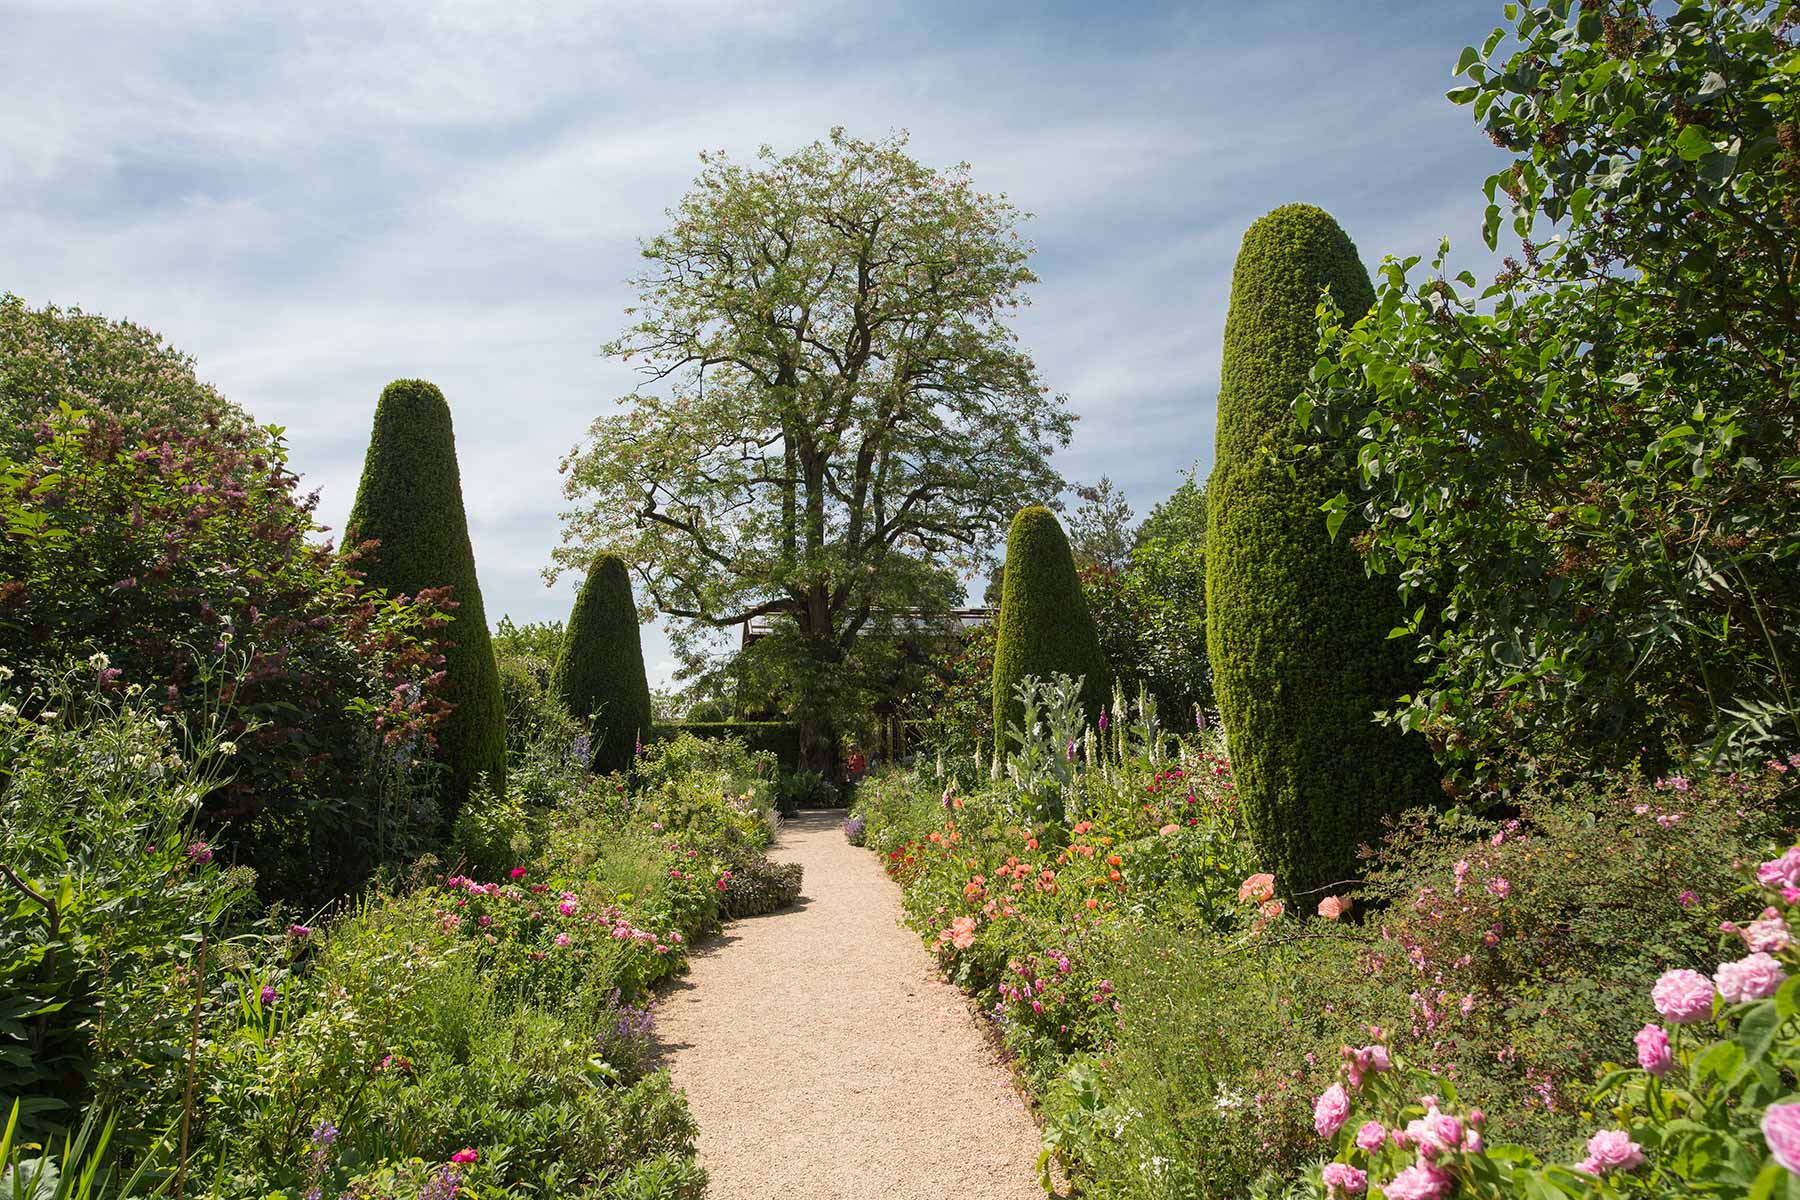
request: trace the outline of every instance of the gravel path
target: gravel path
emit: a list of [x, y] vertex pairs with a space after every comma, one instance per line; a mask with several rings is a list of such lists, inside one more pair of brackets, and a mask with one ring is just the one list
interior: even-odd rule
[[1044, 1200], [1034, 1178], [1039, 1136], [1031, 1115], [959, 991], [936, 978], [933, 961], [914, 933], [899, 925], [899, 893], [871, 852], [848, 845], [839, 828], [843, 812], [804, 813], [787, 821], [772, 858], [805, 864], [804, 890], [797, 907], [733, 923], [693, 952], [690, 971], [665, 991], [657, 1016], [663, 1060], [686, 1095], [700, 1126], [699, 1150], [715, 1200], [824, 1200], [903, 1197], [912, 1200]]

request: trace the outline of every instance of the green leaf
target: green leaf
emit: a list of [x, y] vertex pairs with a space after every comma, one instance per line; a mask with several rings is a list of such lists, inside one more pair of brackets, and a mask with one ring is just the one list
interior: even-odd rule
[[1782, 1020], [1776, 1003], [1772, 1000], [1766, 1000], [1756, 1005], [1740, 1022], [1737, 1040], [1743, 1047], [1744, 1067], [1754, 1066], [1766, 1055], [1780, 1027]]
[[1704, 156], [1714, 151], [1714, 145], [1700, 126], [1691, 124], [1683, 128], [1675, 143], [1677, 151], [1683, 159], [1690, 161], [1698, 161]]
[[1464, 46], [1452, 74], [1459, 76], [1464, 74], [1473, 65], [1480, 60], [1480, 54], [1474, 46]]
[[1758, 1174], [1745, 1200], [1769, 1200], [1786, 1169], [1771, 1159]]

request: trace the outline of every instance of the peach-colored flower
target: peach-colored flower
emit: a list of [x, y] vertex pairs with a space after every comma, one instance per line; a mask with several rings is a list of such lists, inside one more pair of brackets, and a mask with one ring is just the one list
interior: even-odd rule
[[959, 916], [953, 920], [951, 927], [952, 936], [951, 941], [954, 946], [959, 949], [968, 949], [974, 943], [976, 930], [976, 919], [970, 916]]
[[1262, 902], [1270, 899], [1274, 893], [1274, 875], [1266, 873], [1258, 873], [1250, 876], [1241, 884], [1238, 896], [1239, 902]]
[[1328, 920], [1337, 920], [1349, 911], [1352, 903], [1349, 899], [1338, 896], [1328, 896], [1320, 901], [1317, 909], [1318, 915]]

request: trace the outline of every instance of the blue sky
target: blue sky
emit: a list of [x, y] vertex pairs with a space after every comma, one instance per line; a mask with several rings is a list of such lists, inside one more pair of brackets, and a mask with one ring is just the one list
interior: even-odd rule
[[[465, 494], [488, 613], [523, 619], [565, 616], [576, 581], [547, 590], [539, 574], [560, 534], [560, 457], [635, 378], [596, 352], [622, 326], [638, 239], [658, 231], [710, 147], [748, 160], [763, 142], [785, 152], [841, 124], [863, 138], [905, 128], [922, 162], [971, 162], [976, 182], [1030, 211], [1041, 281], [1017, 326], [1046, 378], [1083, 418], [1059, 468], [1075, 481], [1111, 475], [1141, 515], [1195, 463], [1210, 466], [1221, 337], [1232, 263], [1243, 228], [1274, 205], [1303, 199], [1335, 213], [1372, 267], [1386, 254], [1428, 253], [1448, 234], [1460, 266], [1491, 267], [1479, 237], [1480, 183], [1503, 159], [1444, 95], [1457, 53], [1499, 23], [1500, 0], [1323, 0], [1139, 5], [702, 0], [659, 3], [333, 2], [260, 6], [212, 0], [0, 2], [0, 290], [143, 322], [198, 359], [200, 373], [262, 420], [287, 425], [295, 460], [335, 527], [350, 508], [375, 398], [390, 378], [421, 375], [440, 384], [454, 408]], [[661, 632], [644, 631], [653, 682], [672, 668]]]

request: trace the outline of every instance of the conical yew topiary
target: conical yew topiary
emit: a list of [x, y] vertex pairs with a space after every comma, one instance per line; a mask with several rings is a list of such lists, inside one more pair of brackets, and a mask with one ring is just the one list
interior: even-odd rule
[[1354, 485], [1311, 440], [1292, 412], [1317, 353], [1317, 306], [1324, 287], [1352, 322], [1373, 304], [1373, 289], [1351, 241], [1329, 214], [1309, 205], [1288, 205], [1267, 214], [1248, 229], [1235, 267], [1225, 334], [1214, 468], [1208, 485], [1207, 646], [1237, 786], [1257, 852], [1285, 895], [1312, 906], [1324, 891], [1358, 875], [1357, 847], [1379, 836], [1382, 816], [1430, 798], [1431, 762], [1422, 738], [1376, 724], [1373, 716], [1413, 686], [1407, 642], [1386, 637], [1402, 618], [1393, 581], [1367, 575], [1345, 528], [1333, 541], [1320, 508], [1327, 499]]
[[485, 773], [495, 791], [504, 787], [506, 771], [504, 706], [466, 521], [450, 410], [439, 388], [424, 380], [397, 380], [386, 387], [376, 409], [370, 446], [356, 500], [346, 525], [346, 548], [371, 540], [380, 543], [361, 562], [368, 582], [396, 595], [447, 586], [456, 605], [445, 638], [446, 695], [455, 708], [438, 729], [439, 757], [449, 770], [442, 795], [446, 819], [452, 819]]
[[631, 764], [638, 741], [650, 732], [653, 712], [642, 652], [639, 625], [628, 570], [619, 556], [604, 553], [595, 560], [574, 605], [550, 685], [575, 717], [591, 720], [592, 764], [596, 771], [623, 770]]
[[1066, 536], [1052, 511], [1038, 505], [1021, 510], [1012, 522], [1007, 545], [993, 673], [993, 703], [995, 738], [1006, 747], [1006, 731], [1020, 720], [1021, 711], [1015, 688], [1020, 679], [1033, 675], [1046, 681], [1058, 673], [1084, 680], [1082, 693], [1089, 720], [1096, 720], [1110, 698], [1112, 678], [1091, 613], [1087, 606]]

